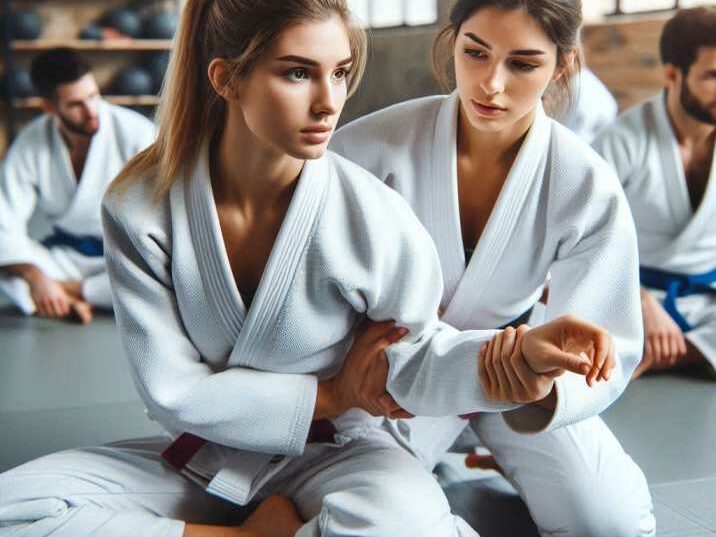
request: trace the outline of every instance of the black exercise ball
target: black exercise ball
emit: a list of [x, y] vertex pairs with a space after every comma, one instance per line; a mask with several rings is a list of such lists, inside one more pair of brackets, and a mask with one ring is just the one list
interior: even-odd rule
[[152, 77], [153, 85], [153, 93], [159, 93], [165, 75], [168, 67], [170, 57], [168, 52], [160, 52], [151, 54], [145, 64], [146, 69]]
[[[36, 95], [36, 91], [33, 84], [31, 77], [28, 71], [23, 69], [18, 69], [13, 71], [12, 89], [14, 98], [28, 98]], [[2, 76], [1, 85], [2, 83], [2, 96], [6, 98], [8, 97], [7, 83], [7, 73]]]
[[115, 29], [125, 36], [135, 38], [139, 36], [142, 30], [142, 20], [138, 13], [132, 10], [126, 8], [122, 8], [110, 12], [104, 19], [104, 23], [105, 25]]
[[178, 17], [175, 12], [165, 11], [161, 11], [150, 15], [144, 21], [142, 32], [142, 37], [149, 39], [172, 39], [176, 30], [178, 23]]
[[80, 33], [80, 38], [84, 40], [102, 40], [104, 36], [103, 31], [101, 27], [95, 23], [89, 23], [83, 27]]
[[[42, 22], [40, 17], [34, 10], [25, 9], [13, 11], [10, 18], [11, 30], [11, 38], [22, 40], [34, 40], [40, 37], [42, 30]], [[1, 20], [2, 26], [2, 31], [4, 36], [5, 17], [4, 14]]]
[[153, 81], [151, 76], [145, 69], [138, 67], [128, 67], [121, 70], [115, 77], [112, 86], [113, 91], [119, 95], [141, 96], [146, 95], [151, 95], [153, 88]]

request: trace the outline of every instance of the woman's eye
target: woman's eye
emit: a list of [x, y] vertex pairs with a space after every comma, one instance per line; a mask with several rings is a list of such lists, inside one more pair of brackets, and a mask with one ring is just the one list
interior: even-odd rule
[[466, 48], [464, 51], [466, 54], [475, 59], [482, 59], [486, 57], [487, 56], [484, 51], [479, 50], [475, 49]]
[[527, 62], [517, 61], [513, 61], [512, 63], [514, 67], [518, 69], [519, 70], [529, 72], [534, 70], [538, 68], [538, 66]]
[[334, 72], [334, 78], [338, 80], [343, 80], [347, 78], [350, 72], [350, 70], [346, 68], [340, 68]]
[[286, 73], [286, 77], [290, 80], [295, 81], [299, 81], [306, 80], [309, 78], [307, 70], [304, 68], [293, 68]]

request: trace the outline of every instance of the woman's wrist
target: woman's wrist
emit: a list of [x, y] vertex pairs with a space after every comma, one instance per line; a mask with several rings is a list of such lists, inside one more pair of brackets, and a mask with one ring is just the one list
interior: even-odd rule
[[315, 407], [314, 408], [313, 420], [325, 419], [335, 417], [343, 413], [342, 405], [337, 393], [335, 378], [318, 382], [318, 387]]

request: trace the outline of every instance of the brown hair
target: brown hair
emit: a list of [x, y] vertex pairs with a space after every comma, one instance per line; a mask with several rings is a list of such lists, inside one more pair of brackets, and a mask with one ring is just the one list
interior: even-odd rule
[[440, 83], [446, 90], [455, 84], [449, 72], [450, 59], [461, 27], [478, 10], [491, 7], [506, 11], [522, 9], [535, 19], [546, 34], [557, 45], [557, 66], [565, 69], [565, 73], [545, 95], [546, 106], [553, 112], [569, 103], [572, 97], [571, 84], [573, 74], [579, 70], [581, 63], [579, 55], [575, 55], [573, 64], [567, 64], [568, 55], [577, 48], [579, 41], [579, 33], [582, 22], [582, 7], [581, 0], [458, 0], [450, 12], [448, 24], [439, 32], [433, 47], [433, 69]]
[[208, 77], [208, 66], [214, 58], [224, 58], [232, 62], [232, 76], [242, 77], [248, 75], [259, 59], [286, 28], [295, 23], [307, 20], [321, 21], [336, 14], [343, 20], [347, 28], [354, 65], [348, 84], [349, 97], [356, 90], [366, 65], [366, 33], [353, 22], [345, 0], [188, 0], [184, 6], [167, 73], [162, 89], [158, 113], [158, 134], [156, 142], [133, 158], [114, 181], [112, 188], [151, 172], [155, 177], [155, 192], [157, 200], [165, 195], [178, 176], [195, 162], [202, 144], [222, 129], [226, 114], [226, 102], [214, 90]]
[[663, 29], [660, 41], [660, 50], [662, 63], [671, 64], [680, 69], [684, 76], [688, 73], [692, 64], [696, 61], [699, 47], [716, 47], [716, 7], [698, 7], [694, 8], [681, 10], [667, 22]]

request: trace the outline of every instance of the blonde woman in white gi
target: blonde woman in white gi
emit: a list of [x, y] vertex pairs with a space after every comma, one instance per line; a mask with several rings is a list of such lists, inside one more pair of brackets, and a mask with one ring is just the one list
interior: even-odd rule
[[[581, 3], [573, 0], [459, 0], [452, 9], [449, 23], [436, 44], [438, 60], [444, 45], [449, 50], [458, 88], [450, 95], [424, 98], [402, 103], [353, 122], [337, 132], [331, 148], [377, 175], [408, 201], [433, 238], [441, 260], [444, 288], [441, 302], [442, 320], [459, 329], [488, 329], [521, 322], [541, 296], [544, 282], [551, 277], [545, 317], [550, 320], [570, 312], [607, 327], [614, 336], [617, 365], [610, 379], [590, 389], [577, 374], [559, 377], [546, 399], [515, 412], [477, 414], [470, 420], [473, 430], [523, 498], [542, 536], [583, 536], [626, 537], [653, 535], [655, 525], [646, 478], [598, 415], [621, 395], [641, 357], [642, 333], [636, 236], [630, 212], [616, 175], [606, 163], [578, 137], [545, 115], [541, 98], [550, 85], [566, 85], [574, 68], [581, 15]], [[434, 437], [441, 426], [448, 445], [463, 426], [458, 422], [427, 422], [417, 419], [405, 424], [416, 446], [422, 433], [429, 448], [418, 450], [430, 467], [437, 460]], [[516, 399], [516, 393], [504, 393], [504, 402]]]
[[642, 288], [641, 292], [646, 339], [644, 357], [636, 373], [696, 365], [713, 376], [716, 365], [716, 237], [713, 228], [716, 204], [716, 6], [680, 10], [665, 26], [660, 41], [665, 83], [664, 91], [625, 112], [612, 127], [603, 132], [594, 142], [594, 147], [615, 169], [623, 185], [634, 216], [639, 240]]
[[[429, 236], [403, 199], [359, 166], [325, 150], [346, 98], [358, 82], [365, 57], [365, 34], [352, 26], [343, 0], [190, 0], [186, 3], [162, 101], [158, 141], [129, 164], [105, 198], [103, 217], [117, 319], [136, 385], [151, 415], [171, 433], [175, 441], [152, 440], [53, 454], [0, 475], [0, 527], [15, 535], [102, 536], [290, 535], [307, 536], [473, 536], [476, 532], [452, 513], [435, 479], [410, 452], [409, 440], [386, 424], [385, 416], [436, 415], [516, 409], [547, 396], [557, 375], [568, 369], [596, 386], [606, 385], [615, 363], [611, 337], [606, 331], [570, 316], [530, 331], [481, 331], [460, 332], [436, 319], [442, 290], [439, 260]], [[232, 526], [250, 502], [266, 499], [245, 526]], [[353, 346], [353, 335], [364, 317], [383, 322], [365, 330]], [[508, 401], [500, 397], [513, 382], [521, 385], [521, 397]], [[293, 504], [269, 495], [277, 493], [291, 499]]]

